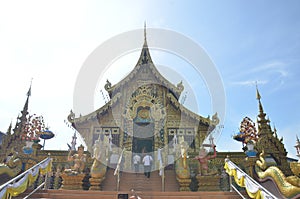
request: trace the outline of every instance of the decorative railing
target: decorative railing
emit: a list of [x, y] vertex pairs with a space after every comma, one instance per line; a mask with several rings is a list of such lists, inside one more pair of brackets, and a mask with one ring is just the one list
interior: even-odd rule
[[165, 189], [165, 176], [164, 167], [162, 155], [162, 151], [160, 150], [163, 150], [159, 148], [158, 150], [158, 154], [159, 168], [159, 175], [161, 176], [162, 186], [162, 190], [164, 193]]
[[[37, 181], [38, 177], [41, 175], [45, 175], [45, 182], [41, 183], [44, 185], [47, 180], [47, 173], [51, 171], [52, 163], [50, 156], [39, 163], [35, 165], [21, 174], [10, 180], [4, 184], [0, 186], [0, 199], [9, 199], [13, 197], [17, 196], [26, 191], [33, 183]], [[41, 185], [37, 188], [41, 188], [42, 186]]]
[[236, 184], [241, 187], [245, 188], [247, 193], [250, 198], [260, 199], [261, 198], [274, 199], [278, 198], [275, 196], [257, 182], [248, 175], [241, 169], [227, 158], [226, 157], [224, 167], [226, 171], [230, 177], [230, 189], [232, 192], [232, 187], [243, 199], [244, 197], [243, 196], [238, 190], [232, 183], [232, 176], [234, 179]]
[[123, 165], [122, 160], [125, 149], [124, 147], [123, 149], [119, 157], [119, 158], [116, 168], [114, 172], [114, 175], [117, 175], [117, 191], [119, 191], [120, 181], [120, 169], [122, 169], [121, 166], [121, 162]]

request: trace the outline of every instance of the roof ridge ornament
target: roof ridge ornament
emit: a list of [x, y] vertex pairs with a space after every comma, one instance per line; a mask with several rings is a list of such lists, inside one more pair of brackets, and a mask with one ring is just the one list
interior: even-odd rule
[[144, 23], [144, 42], [141, 53], [138, 63], [138, 64], [145, 65], [143, 64], [153, 63], [151, 58], [148, 46], [147, 41], [146, 20]]
[[32, 82], [33, 78], [31, 78], [30, 86], [28, 91], [27, 94], [28, 97], [31, 96], [31, 92]]
[[258, 100], [259, 104], [259, 114], [263, 116], [261, 117], [265, 117], [266, 115], [264, 112], [263, 107], [261, 101], [261, 96], [258, 89], [257, 82], [256, 83], [256, 99]]
[[144, 40], [145, 44], [147, 40], [146, 33], [146, 21], [144, 21]]
[[268, 115], [264, 112], [263, 107], [261, 101], [261, 96], [258, 90], [258, 87], [256, 83], [256, 97], [258, 101], [259, 109], [259, 113], [257, 117], [258, 129], [258, 134], [259, 136], [265, 134], [269, 134], [269, 133], [273, 134], [272, 130], [270, 126], [270, 119], [265, 116]]
[[258, 89], [257, 82], [256, 80], [255, 84], [256, 82], [256, 99], [259, 100], [261, 99], [261, 97]]

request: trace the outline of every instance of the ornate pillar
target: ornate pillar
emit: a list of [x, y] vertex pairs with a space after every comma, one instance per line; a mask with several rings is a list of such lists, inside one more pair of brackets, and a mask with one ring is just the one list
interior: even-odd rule
[[155, 123], [154, 121], [155, 126], [154, 131], [154, 151], [157, 151], [160, 145], [160, 131], [159, 133], [160, 129], [159, 120], [155, 118]]
[[189, 167], [184, 168], [184, 162], [182, 161], [185, 161], [184, 158], [180, 157], [176, 162], [176, 178], [178, 182], [180, 187], [180, 191], [191, 191], [190, 189], [191, 179], [190, 175], [190, 171]]
[[120, 146], [121, 148], [124, 147], [126, 148], [126, 151], [132, 151], [132, 147], [133, 135], [133, 120], [131, 119], [126, 119], [125, 122], [125, 129], [127, 132], [127, 138], [125, 142], [123, 143], [123, 147], [122, 145]]
[[187, 152], [188, 144], [185, 142], [184, 142], [179, 145], [180, 149], [176, 150], [176, 154], [179, 153], [178, 156], [179, 157], [176, 161], [175, 164], [176, 178], [178, 182], [180, 187], [180, 191], [191, 191], [190, 188], [191, 180], [188, 156], [188, 150]]

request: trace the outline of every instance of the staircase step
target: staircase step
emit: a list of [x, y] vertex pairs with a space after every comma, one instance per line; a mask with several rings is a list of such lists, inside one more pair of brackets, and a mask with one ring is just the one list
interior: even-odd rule
[[[162, 191], [162, 178], [159, 174], [159, 171], [152, 171], [149, 179], [145, 176], [143, 172], [139, 173], [132, 173], [122, 172], [120, 175], [120, 181], [119, 190], [124, 191], [128, 191], [132, 189], [132, 188], [138, 191]], [[114, 176], [114, 169], [109, 168], [106, 173], [106, 177], [102, 184], [102, 191], [117, 191], [117, 176]], [[176, 179], [176, 174], [174, 169], [168, 170], [166, 168], [165, 173], [165, 191], [179, 191], [179, 185]]]
[[[117, 199], [119, 194], [128, 194], [130, 197], [131, 195], [129, 191], [118, 191], [120, 192], [112, 191], [94, 191], [72, 190], [42, 190], [38, 193], [36, 193], [29, 198], [60, 199], [98, 199]], [[170, 198], [175, 199], [200, 199], [198, 198], [205, 199], [238, 199], [241, 197], [237, 193], [233, 192], [136, 192], [142, 199], [166, 199]]]

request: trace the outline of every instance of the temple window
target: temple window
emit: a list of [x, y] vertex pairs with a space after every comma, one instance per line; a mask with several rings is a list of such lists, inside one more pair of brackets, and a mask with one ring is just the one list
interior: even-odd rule
[[[183, 136], [185, 141], [188, 143], [189, 147], [193, 148], [194, 150], [195, 146], [195, 136], [194, 129], [192, 128], [184, 128], [176, 129], [170, 128], [172, 129], [168, 129], [168, 143], [172, 142], [175, 134], [177, 135], [177, 139], [179, 139], [180, 136]], [[172, 144], [168, 146], [170, 147], [168, 148], [173, 148], [173, 144]]]

